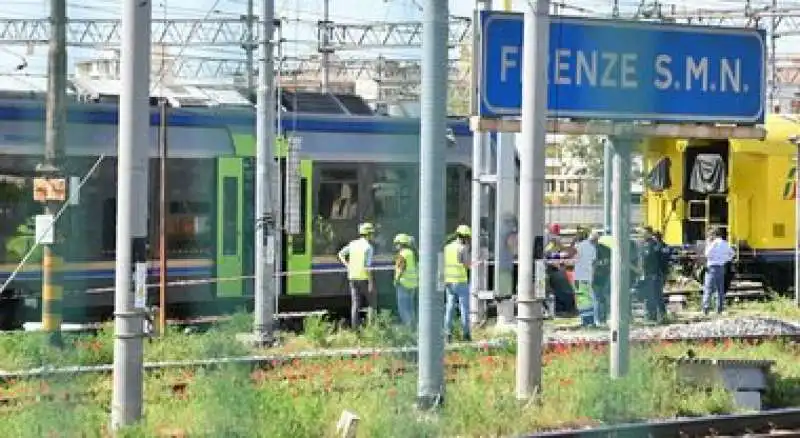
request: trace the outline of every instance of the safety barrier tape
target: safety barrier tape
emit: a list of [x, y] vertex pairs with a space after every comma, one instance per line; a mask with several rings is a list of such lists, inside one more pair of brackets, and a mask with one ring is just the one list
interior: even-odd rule
[[[171, 287], [178, 286], [188, 286], [228, 282], [254, 279], [254, 275], [248, 275], [244, 276], [224, 277], [187, 280], [176, 280], [167, 282], [166, 285]], [[304, 275], [335, 274], [346, 274], [347, 268], [327, 268], [325, 269], [297, 270], [276, 272], [274, 277], [288, 277]], [[552, 265], [569, 264], [576, 262], [574, 259], [561, 259], [549, 260], [545, 262]], [[113, 287], [91, 288], [86, 290], [87, 293], [93, 293], [112, 292], [116, 289]], [[394, 271], [394, 266], [379, 266], [371, 268], [371, 271]], [[493, 266], [495, 262], [490, 260], [488, 261], [481, 261], [473, 263], [472, 266], [481, 265]], [[160, 287], [160, 283], [150, 283], [145, 285], [145, 289], [154, 289]]]
[[[240, 276], [185, 280], [176, 280], [167, 282], [166, 285], [171, 287], [180, 286], [189, 286], [228, 282], [255, 279], [253, 275]], [[335, 274], [346, 274], [347, 268], [326, 268], [324, 269], [299, 270], [275, 272], [274, 277], [288, 277], [306, 275]], [[576, 263], [577, 259], [546, 259], [545, 263], [552, 266], [573, 265]], [[113, 292], [115, 287], [103, 287], [101, 288], [90, 288], [85, 291], [91, 293]], [[471, 263], [473, 267], [480, 266], [493, 266], [497, 263], [492, 260], [482, 260]], [[394, 266], [379, 266], [371, 268], [371, 271], [392, 271]], [[144, 286], [148, 289], [153, 289], [161, 287], [159, 283], [151, 283]], [[517, 265], [518, 261], [512, 262]]]

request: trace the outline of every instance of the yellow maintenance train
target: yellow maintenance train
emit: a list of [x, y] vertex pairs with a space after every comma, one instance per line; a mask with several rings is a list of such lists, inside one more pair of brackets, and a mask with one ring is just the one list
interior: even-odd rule
[[667, 244], [681, 248], [683, 266], [695, 266], [697, 244], [704, 241], [706, 228], [713, 225], [727, 230], [729, 241], [738, 248], [734, 268], [738, 276], [761, 280], [766, 286], [781, 292], [789, 291], [793, 282], [793, 258], [795, 243], [795, 222], [794, 201], [797, 194], [795, 157], [798, 151], [788, 138], [800, 134], [800, 116], [770, 115], [765, 120], [766, 138], [762, 140], [686, 140], [664, 139], [648, 141], [643, 151], [646, 172], [644, 201], [645, 223], [663, 232]]

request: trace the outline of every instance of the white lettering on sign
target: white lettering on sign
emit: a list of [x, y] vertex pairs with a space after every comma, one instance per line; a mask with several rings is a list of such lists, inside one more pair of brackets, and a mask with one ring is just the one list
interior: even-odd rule
[[578, 51], [577, 54], [576, 77], [576, 85], [582, 85], [584, 76], [591, 87], [596, 87], [597, 83], [597, 68], [598, 58], [596, 50], [591, 52], [588, 60], [584, 51]]
[[669, 55], [661, 54], [656, 57], [655, 64], [655, 68], [656, 78], [654, 82], [655, 87], [661, 90], [669, 89], [672, 85], [673, 79], [672, 73], [669, 67], [673, 59]]
[[729, 86], [734, 93], [739, 93], [741, 89], [741, 61], [738, 59], [733, 60], [734, 67], [730, 66], [731, 61], [726, 58], [721, 58], [720, 75], [721, 75], [720, 82], [720, 92], [726, 92]]
[[636, 78], [636, 69], [637, 55], [633, 53], [626, 53], [621, 55], [621, 81], [622, 79], [621, 88], [638, 88], [638, 82]]
[[690, 56], [686, 58], [686, 75], [685, 84], [686, 90], [692, 90], [692, 85], [694, 80], [699, 79], [701, 80], [701, 90], [705, 92], [708, 90], [708, 57], [702, 57], [698, 63], [693, 57]]
[[637, 65], [638, 55], [631, 53], [622, 53], [591, 51], [587, 52], [579, 50], [573, 52], [568, 49], [557, 49], [554, 54], [553, 60], [548, 67], [548, 82], [552, 75], [554, 85], [571, 85], [597, 87], [599, 82], [599, 86], [605, 88], [638, 88]]
[[[547, 82], [557, 86], [567, 86], [611, 88], [635, 90], [642, 86], [641, 79], [649, 76], [648, 62], [652, 69], [652, 86], [661, 91], [684, 91], [739, 94], [749, 92], [748, 84], [742, 83], [742, 59], [736, 58], [701, 56], [689, 56], [676, 58], [667, 54], [656, 54], [652, 60], [644, 59], [637, 53], [616, 52], [597, 50], [578, 50], [556, 47], [550, 54], [546, 71]], [[500, 69], [500, 80], [503, 84], [509, 81], [513, 72], [521, 83], [522, 54], [521, 46], [501, 46]]]
[[568, 59], [570, 56], [570, 50], [564, 49], [560, 49], [556, 51], [556, 59], [555, 84], [560, 85], [568, 85], [572, 82], [568, 75], [568, 71], [570, 66]]
[[614, 71], [616, 67], [618, 60], [618, 54], [614, 53], [601, 53], [601, 62], [604, 66], [603, 71], [601, 82], [601, 87], [616, 87], [617, 85], [616, 77], [614, 75]]
[[512, 55], [518, 55], [520, 48], [516, 46], [501, 46], [501, 71], [500, 78], [501, 82], [505, 83], [508, 79], [507, 74], [509, 69], [514, 69], [518, 67], [516, 60], [511, 58]]

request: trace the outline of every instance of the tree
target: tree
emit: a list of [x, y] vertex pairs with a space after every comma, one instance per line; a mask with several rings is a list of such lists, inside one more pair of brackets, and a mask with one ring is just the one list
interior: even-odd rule
[[[563, 157], [575, 159], [580, 162], [579, 169], [582, 169], [582, 174], [591, 177], [603, 178], [604, 162], [604, 151], [605, 139], [601, 136], [570, 136], [562, 143]], [[642, 179], [644, 174], [637, 161], [636, 153], [634, 152], [631, 177], [632, 181], [638, 181]]]
[[604, 138], [600, 136], [570, 136], [565, 139], [562, 144], [563, 156], [569, 159], [575, 159], [579, 167], [575, 169], [575, 173], [585, 175], [589, 177], [603, 177]]
[[469, 93], [464, 91], [461, 87], [461, 84], [450, 84], [448, 92], [448, 115], [453, 116], [466, 116], [470, 115], [470, 100]]

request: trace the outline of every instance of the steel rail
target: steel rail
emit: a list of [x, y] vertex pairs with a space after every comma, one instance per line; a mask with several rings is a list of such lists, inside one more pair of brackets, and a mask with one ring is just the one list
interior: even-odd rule
[[[414, 354], [418, 351], [416, 345], [406, 347], [389, 347], [326, 349], [277, 354], [171, 361], [149, 362], [144, 364], [145, 371], [154, 371], [172, 369], [212, 368], [228, 365], [245, 365], [254, 367], [284, 363], [299, 360], [345, 359], [364, 358], [371, 356], [398, 356]], [[731, 341], [771, 342], [778, 341], [800, 341], [800, 334], [764, 335], [669, 337], [631, 337], [631, 343], [642, 345], [657, 343], [685, 343], [689, 344], [708, 343], [721, 343]], [[0, 370], [0, 381], [33, 378], [42, 378], [69, 375], [96, 374], [108, 373], [112, 371], [112, 364], [54, 367], [45, 366], [37, 368], [12, 371]], [[515, 343], [509, 339], [496, 338], [491, 340], [457, 343], [446, 345], [446, 351], [456, 351], [481, 349], [493, 351], [511, 347]], [[557, 340], [550, 339], [545, 341], [545, 346], [549, 351], [561, 347], [598, 347], [607, 345], [610, 340], [575, 336]]]
[[[279, 354], [189, 360], [173, 361], [149, 362], [144, 364], [144, 370], [151, 371], [168, 369], [209, 368], [227, 365], [240, 365], [259, 366], [263, 365], [290, 362], [294, 360], [333, 359], [342, 359], [363, 358], [375, 355], [382, 356], [396, 356], [412, 354], [417, 352], [417, 348], [413, 346], [407, 347], [383, 347], [316, 350]], [[49, 377], [60, 375], [93, 374], [107, 373], [112, 371], [112, 364], [102, 364], [104, 365], [56, 367], [42, 367], [33, 369], [13, 371], [0, 371], [0, 380]], [[453, 351], [481, 349], [496, 350], [509, 347], [512, 343], [503, 339], [450, 344], [445, 348], [449, 351]]]
[[770, 431], [776, 429], [800, 429], [800, 408], [790, 408], [764, 411], [756, 413], [720, 415], [693, 418], [683, 418], [607, 426], [589, 429], [553, 431], [526, 435], [528, 437], [590, 438], [595, 437], [647, 437], [652, 438], [690, 436], [712, 436], [727, 435], [740, 436], [749, 433]]

